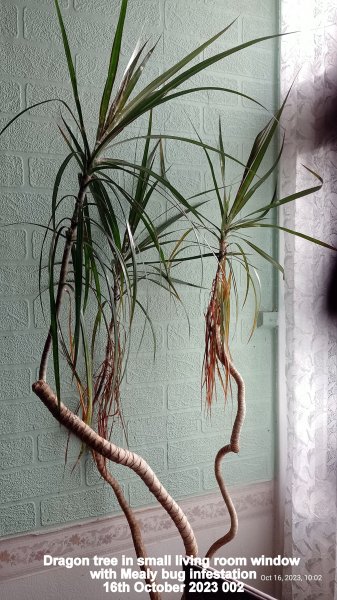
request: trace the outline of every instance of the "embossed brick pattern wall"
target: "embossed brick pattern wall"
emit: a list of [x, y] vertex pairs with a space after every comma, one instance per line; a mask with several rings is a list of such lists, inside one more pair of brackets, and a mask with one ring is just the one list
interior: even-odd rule
[[[55, 103], [27, 113], [1, 137], [0, 286], [0, 535], [8, 535], [107, 514], [117, 508], [109, 488], [103, 487], [88, 458], [72, 469], [80, 446], [70, 441], [67, 466], [63, 466], [67, 436], [30, 391], [46, 332], [37, 296], [37, 266], [43, 230], [38, 225], [46, 225], [50, 208], [53, 177], [66, 151], [58, 130], [59, 106]], [[140, 351], [136, 352], [144, 323], [138, 321], [133, 344], [134, 349], [123, 395], [125, 431], [118, 425], [113, 432], [116, 443], [127, 443], [145, 457], [177, 499], [214, 490], [213, 457], [218, 448], [225, 443], [234, 411], [230, 400], [225, 415], [221, 393], [210, 416], [206, 414], [200, 391], [203, 344], [203, 316], [208, 292], [191, 289], [183, 294], [191, 328], [190, 334], [185, 312], [156, 289], [149, 292], [148, 302], [157, 335], [157, 351], [155, 363], [150, 333], [146, 331]], [[154, 76], [238, 16], [226, 35], [204, 53], [204, 57], [249, 38], [277, 31], [277, 2], [273, 0], [185, 0], [131, 0], [124, 45], [126, 61], [140, 32], [159, 44], [145, 79]], [[3, 0], [0, 4], [0, 127], [22, 108], [50, 97], [60, 97], [72, 103], [71, 95], [53, 0]], [[234, 356], [245, 377], [247, 386], [247, 420], [240, 457], [228, 458], [227, 479], [232, 484], [267, 480], [273, 477], [273, 406], [275, 399], [275, 329], [260, 327], [247, 347], [248, 312], [237, 328]], [[255, 134], [266, 122], [267, 114], [241, 97], [213, 91], [190, 95], [155, 112], [155, 129], [166, 133], [190, 135], [195, 127], [205, 140], [216, 145], [218, 115], [222, 118], [226, 150], [244, 159]], [[93, 117], [97, 114], [97, 100], [102, 85], [119, 4], [118, 0], [60, 0], [76, 63], [85, 117], [94, 131]], [[195, 78], [195, 85], [226, 86], [254, 96], [271, 110], [275, 107], [277, 87], [277, 43], [265, 42], [214, 66], [206, 73]], [[179, 144], [166, 143], [166, 156], [173, 182], [188, 196], [212, 186], [203, 155]], [[112, 472], [119, 477], [133, 507], [143, 506], [152, 501], [141, 481], [116, 465]], [[261, 268], [264, 310], [275, 310], [275, 280], [269, 266]], [[200, 282], [200, 273], [195, 262], [180, 269], [179, 275]], [[63, 184], [64, 193], [75, 192], [76, 173], [69, 169]], [[214, 264], [206, 262], [204, 284], [210, 285]], [[270, 252], [275, 244], [271, 235], [258, 238]], [[229, 178], [237, 177], [237, 168], [229, 167]], [[161, 209], [168, 209], [164, 200], [159, 201]], [[139, 125], [135, 124], [131, 132], [138, 133]], [[217, 214], [210, 206], [209, 216]]]

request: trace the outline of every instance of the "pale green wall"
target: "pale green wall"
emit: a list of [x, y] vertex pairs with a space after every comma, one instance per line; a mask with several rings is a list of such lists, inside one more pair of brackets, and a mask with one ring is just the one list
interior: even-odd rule
[[[0, 474], [1, 536], [110, 513], [117, 507], [108, 488], [102, 486], [91, 465], [84, 462], [71, 473], [77, 447], [71, 445], [69, 465], [64, 469], [65, 434], [31, 392], [45, 332], [37, 301], [37, 268], [41, 230], [34, 224], [0, 228], [0, 457], [2, 470]], [[203, 316], [208, 293], [189, 291], [184, 301], [190, 317], [191, 335], [182, 309], [171, 304], [156, 290], [152, 290], [148, 301], [157, 333], [158, 357], [154, 364], [149, 334], [129, 373], [123, 403], [130, 447], [143, 454], [176, 498], [206, 493], [215, 489], [212, 462], [216, 450], [226, 442], [223, 402], [220, 396], [209, 419], [200, 398], [201, 367], [203, 352]], [[238, 16], [237, 21], [226, 36], [205, 52], [205, 56], [244, 39], [275, 32], [277, 25], [277, 2], [273, 0], [240, 0], [230, 3], [219, 0], [131, 0], [124, 48], [126, 59], [144, 23], [143, 36], [155, 40], [161, 35], [156, 55], [148, 71], [152, 77]], [[0, 95], [1, 123], [8, 120], [21, 108], [52, 95], [71, 99], [65, 62], [52, 0], [8, 0], [0, 3]], [[58, 109], [39, 109], [23, 117], [1, 139], [1, 224], [30, 222], [47, 224], [53, 175], [65, 152], [57, 127]], [[275, 328], [262, 326], [247, 347], [244, 320], [239, 323], [234, 356], [246, 379], [248, 410], [240, 457], [228, 458], [228, 478], [229, 483], [244, 483], [272, 479], [274, 458], [273, 413], [276, 371]], [[222, 117], [226, 149], [240, 158], [247, 157], [248, 146], [268, 117], [251, 103], [235, 96], [202, 93], [185, 98], [155, 115], [156, 128], [167, 133], [191, 134], [190, 118], [204, 139], [215, 145], [218, 114]], [[103, 83], [107, 56], [119, 4], [118, 0], [60, 0], [80, 79], [86, 119], [97, 115], [98, 88]], [[277, 88], [277, 44], [269, 41], [214, 66], [210, 72], [196, 79], [196, 84], [229, 86], [256, 97], [270, 109], [275, 107]], [[166, 152], [173, 181], [188, 195], [212, 186], [201, 154], [179, 146], [167, 145]], [[133, 506], [149, 504], [149, 494], [137, 478], [118, 467], [114, 467]], [[275, 311], [275, 280], [269, 267], [262, 267], [263, 310]], [[215, 264], [205, 263], [205, 283], [210, 283]], [[199, 280], [194, 267], [185, 267], [180, 273]], [[114, 441], [125, 444], [123, 431], [115, 429]], [[74, 191], [74, 176], [69, 172], [67, 192]], [[232, 414], [230, 401], [226, 413], [227, 433]], [[263, 244], [270, 249], [274, 240], [266, 233]]]

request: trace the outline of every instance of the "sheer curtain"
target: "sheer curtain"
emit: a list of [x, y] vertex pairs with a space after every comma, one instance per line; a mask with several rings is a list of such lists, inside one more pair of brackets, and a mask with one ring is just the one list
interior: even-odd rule
[[[301, 557], [300, 567], [292, 572], [302, 574], [302, 581], [284, 582], [282, 594], [283, 600], [337, 600], [336, 567], [336, 527], [337, 395], [337, 318], [327, 318], [326, 310], [328, 285], [335, 295], [330, 300], [337, 310], [337, 270], [335, 274], [336, 284], [331, 286], [331, 273], [337, 260], [333, 252], [313, 245], [301, 239], [286, 236], [284, 241], [286, 342], [286, 398], [281, 398], [287, 405], [287, 466], [285, 480], [284, 555]], [[324, 178], [324, 187], [316, 195], [300, 199], [293, 205], [288, 205], [283, 215], [284, 225], [335, 244], [337, 240], [337, 6], [336, 0], [281, 0], [282, 27], [284, 32], [301, 31], [284, 37], [281, 44], [281, 90], [283, 98], [295, 79], [282, 123], [286, 129], [286, 141], [281, 173], [282, 195], [314, 184], [314, 179], [302, 164], [319, 173]]]

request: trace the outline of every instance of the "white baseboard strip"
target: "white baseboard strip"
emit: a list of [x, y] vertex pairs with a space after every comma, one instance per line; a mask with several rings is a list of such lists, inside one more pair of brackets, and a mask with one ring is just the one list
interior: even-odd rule
[[[97, 519], [37, 532], [0, 539], [0, 581], [12, 579], [43, 571], [43, 556], [47, 554], [54, 556], [93, 556], [98, 553], [107, 556], [126, 551], [132, 548], [131, 538], [124, 516], [119, 515], [109, 518]], [[227, 522], [227, 511], [219, 493], [213, 493], [184, 500], [180, 503], [195, 531], [207, 530]], [[231, 493], [240, 518], [254, 518], [257, 514], [271, 511], [273, 500], [273, 481], [232, 488]], [[143, 531], [146, 544], [176, 537], [176, 528], [160, 506], [135, 510]]]

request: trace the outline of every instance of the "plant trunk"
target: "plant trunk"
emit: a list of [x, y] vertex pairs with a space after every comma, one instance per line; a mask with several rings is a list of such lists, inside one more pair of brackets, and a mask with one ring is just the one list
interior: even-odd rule
[[223, 365], [228, 365], [229, 370], [231, 377], [235, 380], [237, 387], [237, 400], [238, 404], [236, 417], [233, 426], [231, 435], [230, 444], [226, 445], [218, 451], [215, 460], [215, 475], [223, 498], [228, 510], [230, 517], [230, 528], [226, 534], [214, 542], [207, 552], [206, 557], [212, 558], [215, 552], [228, 543], [236, 536], [238, 529], [238, 517], [233, 503], [225, 485], [221, 470], [221, 464], [224, 457], [230, 452], [239, 453], [239, 447], [240, 435], [245, 415], [245, 387], [243, 379], [226, 353], [223, 345], [221, 339], [219, 327], [217, 327], [216, 336], [217, 354], [220, 361]]
[[179, 506], [167, 492], [155, 474], [143, 458], [128, 450], [118, 447], [100, 436], [62, 403], [58, 401], [57, 397], [45, 381], [39, 380], [34, 383], [32, 388], [34, 392], [42, 401], [58, 422], [65, 426], [69, 431], [75, 435], [94, 452], [99, 454], [118, 464], [122, 464], [133, 470], [144, 482], [149, 490], [163, 507], [170, 517], [176, 526], [182, 538], [184, 544], [186, 555], [196, 556], [198, 551], [196, 540], [192, 529], [185, 514]]
[[[69, 261], [73, 244], [76, 238], [78, 223], [78, 215], [84, 201], [85, 195], [85, 191], [90, 181], [90, 177], [86, 174], [83, 174], [80, 185], [75, 207], [70, 226], [67, 232], [67, 238], [63, 253], [61, 265], [60, 274], [55, 304], [56, 312], [56, 316], [58, 316], [61, 307], [62, 299], [67, 280], [69, 265]], [[52, 339], [51, 328], [49, 330], [46, 341], [44, 346], [40, 363], [39, 374], [39, 379], [45, 381], [47, 372], [48, 361], [51, 348]]]
[[[126, 500], [118, 483], [108, 472], [103, 457], [131, 468], [144, 482], [166, 511], [175, 524], [180, 534], [184, 544], [186, 554], [196, 556], [198, 551], [196, 540], [192, 529], [184, 513], [164, 488], [154, 473], [143, 459], [130, 451], [119, 448], [99, 435], [59, 401], [56, 396], [46, 382], [48, 362], [51, 349], [52, 336], [49, 330], [43, 350], [39, 370], [39, 379], [33, 386], [33, 391], [42, 401], [58, 422], [65, 426], [69, 432], [73, 433], [92, 450], [96, 460], [97, 467], [103, 477], [112, 487], [128, 522], [137, 556], [142, 556], [146, 555], [139, 526]], [[75, 207], [70, 226], [67, 232], [67, 237], [62, 257], [60, 275], [55, 304], [57, 318], [58, 317], [62, 302], [64, 291], [67, 284], [67, 279], [72, 246], [76, 239], [79, 212], [84, 202], [86, 189], [90, 181], [90, 177], [85, 172], [80, 179], [80, 185]], [[160, 600], [160, 596], [155, 592], [150, 592], [150, 600]]]
[[[137, 558], [145, 558], [147, 554], [143, 543], [141, 530], [138, 522], [123, 493], [122, 489], [117, 480], [110, 473], [107, 468], [106, 462], [102, 455], [97, 453], [93, 452], [93, 456], [98, 470], [105, 481], [112, 487], [119, 505], [123, 512], [128, 522]], [[159, 593], [154, 591], [150, 591], [149, 594], [151, 600], [161, 600], [161, 597]], [[146, 573], [147, 569], [145, 564], [139, 568]], [[146, 583], [150, 585], [154, 582], [145, 578]]]

